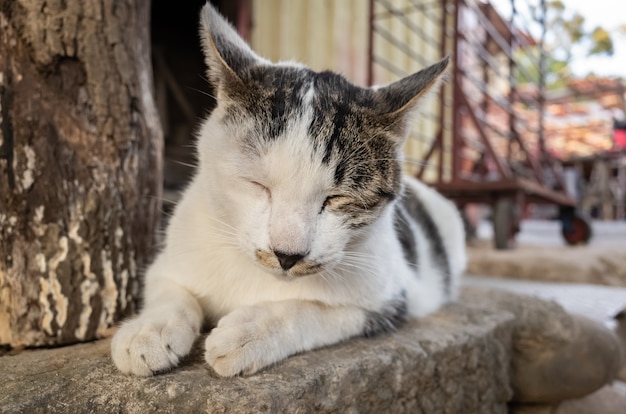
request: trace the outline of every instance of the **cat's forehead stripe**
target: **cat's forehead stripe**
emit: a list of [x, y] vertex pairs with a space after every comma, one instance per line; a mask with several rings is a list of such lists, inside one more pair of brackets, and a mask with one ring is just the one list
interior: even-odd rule
[[358, 119], [363, 112], [373, 105], [367, 90], [352, 85], [341, 76], [329, 71], [315, 72], [305, 67], [288, 64], [270, 66], [262, 65], [250, 68], [246, 82], [252, 84], [264, 99], [252, 98], [248, 110], [261, 116], [270, 116], [270, 126], [267, 139], [273, 139], [283, 135], [289, 121], [297, 117], [303, 117], [308, 112], [313, 112], [309, 132], [314, 139], [324, 139], [324, 163], [328, 162], [338, 142], [338, 138], [348, 124], [354, 128], [358, 126]]
[[253, 86], [254, 96], [246, 105], [247, 113], [255, 118], [263, 141], [267, 142], [289, 135], [291, 126], [303, 125], [298, 120], [308, 123], [308, 137], [311, 141], [313, 150], [312, 156], [319, 156], [322, 163], [333, 169], [334, 186], [357, 191], [368, 206], [376, 204], [381, 194], [395, 195], [400, 189], [399, 163], [395, 162], [396, 150], [392, 140], [386, 138], [388, 132], [373, 120], [372, 111], [374, 104], [371, 91], [353, 85], [340, 75], [330, 71], [316, 72], [304, 67], [284, 64], [279, 66], [262, 65], [249, 69], [247, 82]]
[[[328, 165], [333, 155], [341, 156], [343, 148], [356, 140], [365, 102], [362, 96], [364, 91], [350, 84], [342, 77], [330, 71], [315, 73], [313, 83], [316, 91], [314, 100], [312, 102], [313, 115], [309, 131], [313, 139], [323, 140], [323, 162]], [[336, 178], [340, 178], [341, 171], [336, 172]]]

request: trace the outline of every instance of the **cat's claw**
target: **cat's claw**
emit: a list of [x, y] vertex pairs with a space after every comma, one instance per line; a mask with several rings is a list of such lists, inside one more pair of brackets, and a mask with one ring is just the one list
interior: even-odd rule
[[115, 364], [121, 372], [141, 376], [149, 376], [159, 372], [167, 370], [177, 366], [181, 358], [188, 354], [199, 331], [198, 324], [181, 314], [177, 316], [171, 314], [163, 318], [157, 318], [145, 315], [124, 323], [114, 337], [111, 344], [112, 357]]
[[261, 307], [249, 307], [238, 309], [222, 318], [216, 327], [212, 330], [205, 343], [205, 359], [218, 375], [225, 377], [230, 377], [242, 374], [253, 374], [265, 367], [279, 361], [287, 356], [278, 354], [281, 347], [276, 343], [278, 338], [274, 336], [272, 326], [278, 321]]

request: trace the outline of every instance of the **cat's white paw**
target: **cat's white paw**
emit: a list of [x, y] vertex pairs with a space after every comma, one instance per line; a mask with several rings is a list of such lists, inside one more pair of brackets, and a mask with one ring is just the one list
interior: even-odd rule
[[280, 319], [275, 317], [267, 310], [260, 306], [256, 306], [238, 309], [222, 318], [207, 338], [205, 344], [205, 358], [208, 364], [221, 376], [228, 377], [243, 374], [252, 374], [267, 366], [286, 358], [289, 354], [288, 350], [279, 339], [284, 327]]
[[193, 316], [182, 311], [166, 313], [159, 317], [152, 315], [141, 315], [137, 318], [124, 323], [113, 338], [111, 345], [111, 352], [114, 363], [121, 372], [134, 374], [140, 376], [146, 376], [175, 367], [179, 363], [180, 359], [188, 354], [199, 332], [199, 322]]

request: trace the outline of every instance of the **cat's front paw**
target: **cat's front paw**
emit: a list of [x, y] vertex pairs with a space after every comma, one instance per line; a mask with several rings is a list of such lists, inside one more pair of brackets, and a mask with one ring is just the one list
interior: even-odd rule
[[123, 324], [113, 338], [111, 345], [111, 352], [114, 363], [121, 372], [133, 374], [140, 376], [148, 376], [177, 366], [181, 358], [188, 354], [199, 331], [199, 322], [195, 320], [184, 312], [164, 313], [158, 317], [154, 315], [142, 316]]
[[267, 310], [260, 306], [239, 308], [222, 318], [207, 338], [205, 344], [205, 358], [207, 362], [220, 376], [229, 377], [241, 374], [252, 374], [267, 366], [286, 358], [289, 354], [286, 344], [279, 340], [281, 334], [284, 328], [280, 319], [275, 317]]

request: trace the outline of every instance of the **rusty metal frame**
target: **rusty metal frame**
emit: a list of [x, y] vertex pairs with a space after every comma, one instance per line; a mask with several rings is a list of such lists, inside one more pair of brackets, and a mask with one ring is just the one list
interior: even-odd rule
[[[438, 163], [432, 185], [462, 205], [468, 202], [491, 203], [500, 195], [507, 194], [525, 202], [554, 203], [560, 206], [575, 206], [576, 202], [566, 194], [560, 165], [546, 149], [543, 125], [545, 95], [545, 63], [544, 40], [546, 35], [545, 18], [545, 0], [538, 0], [539, 16], [532, 23], [541, 28], [541, 34], [533, 40], [525, 28], [516, 26], [519, 19], [518, 6], [527, 6], [529, 0], [511, 0], [511, 17], [505, 21], [489, 4], [473, 0], [412, 0], [410, 9], [397, 10], [390, 8], [388, 0], [370, 0], [370, 65], [368, 79], [373, 82], [374, 65], [382, 65], [374, 46], [374, 38], [378, 36], [388, 40], [388, 36], [377, 24], [377, 19], [394, 18], [405, 23], [412, 13], [424, 13], [438, 7], [442, 30], [439, 42], [442, 57], [451, 54], [453, 63], [451, 93], [446, 97], [446, 86], [442, 86], [437, 133], [423, 156], [417, 174], [418, 178], [424, 179], [427, 167], [434, 162]], [[539, 49], [539, 57], [536, 63], [539, 76], [538, 88], [532, 94], [520, 92], [515, 73], [525, 71], [516, 54], [520, 48], [535, 47]], [[497, 108], [499, 112], [507, 115], [507, 124], [504, 129], [490, 121], [490, 108]], [[498, 95], [492, 88], [492, 77], [505, 78], [509, 86], [507, 93]], [[463, 19], [473, 19], [481, 24], [482, 34], [463, 30]], [[520, 104], [531, 111], [537, 120], [533, 123], [517, 110]], [[451, 153], [445, 157], [444, 137], [447, 133], [451, 142]], [[478, 142], [469, 140], [465, 126], [470, 126], [478, 137]], [[480, 67], [476, 68], [463, 67], [469, 55]], [[467, 159], [466, 151], [477, 154], [473, 159]], [[526, 139], [532, 135], [536, 142], [532, 146]], [[387, 47], [398, 47], [397, 42], [388, 42]], [[451, 112], [445, 109], [451, 96]], [[498, 64], [498, 60], [506, 59], [506, 65]], [[415, 50], [406, 55], [413, 57]], [[378, 3], [379, 13], [374, 11]]]

